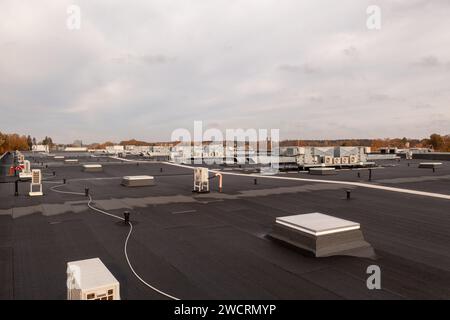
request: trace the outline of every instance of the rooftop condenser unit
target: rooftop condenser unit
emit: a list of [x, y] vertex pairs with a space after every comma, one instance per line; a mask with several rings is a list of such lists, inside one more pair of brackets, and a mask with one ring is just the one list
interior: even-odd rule
[[120, 300], [120, 284], [99, 258], [95, 258], [91, 259], [69, 262], [67, 264], [67, 300]]
[[204, 193], [208, 192], [210, 191], [209, 186], [209, 172], [208, 168], [199, 167], [194, 169], [194, 187], [193, 192]]
[[30, 161], [26, 160], [24, 160], [24, 166], [23, 170], [19, 173], [19, 178], [22, 180], [27, 180], [32, 178], [32, 173], [30, 163]]
[[[42, 188], [42, 177], [41, 170], [37, 169], [33, 169], [31, 175], [31, 180], [29, 196], [41, 196], [43, 195]], [[36, 186], [38, 189], [38, 191], [35, 191]]]
[[332, 165], [333, 163], [333, 157], [329, 156], [325, 156], [324, 159], [324, 163], [327, 165]]

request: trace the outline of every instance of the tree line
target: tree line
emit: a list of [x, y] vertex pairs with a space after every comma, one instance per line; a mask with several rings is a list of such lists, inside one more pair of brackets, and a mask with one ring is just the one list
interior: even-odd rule
[[16, 133], [9, 134], [0, 132], [0, 154], [9, 151], [13, 151], [17, 150], [24, 151], [32, 150], [32, 146], [37, 144], [41, 144], [48, 145], [53, 148], [53, 143], [52, 138], [48, 137], [39, 142], [33, 136], [33, 138], [29, 135], [20, 135]]
[[[429, 148], [435, 151], [446, 152], [450, 152], [450, 135], [441, 135], [434, 133], [429, 138], [421, 139], [396, 138], [392, 139], [350, 139], [328, 140], [285, 140], [280, 142], [280, 146], [366, 146], [370, 147], [375, 151], [383, 147], [412, 148]], [[37, 142], [35, 138], [30, 136], [15, 134], [4, 134], [0, 132], [0, 154], [7, 151], [22, 150], [20, 151], [32, 150], [32, 146], [38, 144], [48, 145], [52, 149], [55, 145], [51, 137], [46, 137], [41, 141]], [[132, 140], [121, 141], [119, 145], [153, 146], [151, 145], [171, 145], [171, 143], [152, 143], [131, 139]], [[103, 149], [107, 146], [115, 145], [115, 143], [109, 141], [104, 143], [96, 143], [89, 145], [90, 148], [97, 149]]]
[[280, 146], [316, 146], [320, 147], [335, 146], [364, 146], [371, 147], [373, 151], [377, 150], [384, 147], [411, 148], [427, 148], [442, 152], [450, 152], [450, 135], [441, 135], [434, 133], [429, 138], [421, 139], [396, 138], [376, 139], [350, 139], [328, 140], [285, 140], [280, 142]]

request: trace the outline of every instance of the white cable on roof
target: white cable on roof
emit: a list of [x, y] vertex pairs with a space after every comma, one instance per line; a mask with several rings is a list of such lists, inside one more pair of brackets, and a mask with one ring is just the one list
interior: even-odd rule
[[[450, 200], [450, 195], [437, 193], [428, 192], [416, 190], [406, 189], [402, 188], [390, 187], [379, 185], [357, 182], [347, 181], [331, 180], [311, 179], [291, 177], [269, 176], [258, 175], [254, 175], [231, 172], [220, 171], [212, 169], [211, 168], [210, 172], [219, 172], [225, 175], [230, 175], [248, 177], [256, 178], [254, 177], [269, 179], [289, 180], [294, 181], [304, 181], [320, 183], [337, 184], [348, 185], [367, 188], [402, 193], [424, 196], [443, 199]], [[176, 166], [193, 170], [195, 167], [167, 162], [165, 164]]]
[[85, 194], [86, 193], [81, 193], [65, 191], [56, 190], [55, 188], [57, 188], [63, 186], [64, 186], [64, 184], [61, 184], [54, 186], [49, 189], [51, 190], [58, 193], [67, 194], [79, 195], [84, 196]]
[[125, 244], [124, 251], [126, 259], [130, 268], [136, 277], [144, 284], [148, 287], [156, 292], [169, 298], [173, 300], [180, 300], [180, 299], [176, 297], [166, 293], [149, 284], [138, 275], [135, 271], [130, 262], [128, 257], [127, 250], [128, 241], [132, 232], [133, 228], [133, 226], [131, 222], [129, 222], [130, 226], [130, 230], [126, 239]]
[[[127, 250], [128, 246], [128, 242], [133, 230], [133, 225], [129, 220], [128, 222], [130, 229], [126, 238], [124, 246], [124, 254], [127, 262], [132, 272], [137, 278], [140, 281], [145, 285], [154, 291], [170, 299], [175, 300], [181, 300], [176, 297], [164, 292], [149, 284], [144, 279], [140, 277], [134, 269], [129, 259]], [[91, 209], [105, 215], [124, 221], [125, 219], [119, 216], [114, 215], [103, 210], [96, 208], [90, 204], [94, 201], [89, 193], [89, 199], [86, 205]], [[58, 193], [78, 195], [85, 196], [85, 193], [81, 193], [65, 191], [58, 190], [54, 189], [65, 185], [61, 184], [56, 186], [51, 187], [50, 190]]]
[[117, 219], [124, 221], [125, 219], [119, 216], [114, 215], [102, 210], [95, 207], [91, 205], [91, 203], [93, 200], [90, 194], [89, 195], [89, 200], [87, 204], [89, 208], [93, 210], [103, 214], [106, 215], [110, 216]]

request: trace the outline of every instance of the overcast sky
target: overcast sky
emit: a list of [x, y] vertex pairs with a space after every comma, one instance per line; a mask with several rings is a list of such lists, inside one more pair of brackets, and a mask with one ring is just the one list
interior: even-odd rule
[[[131, 1], [111, 0], [0, 0], [0, 131], [30, 134], [39, 138], [49, 134], [57, 142], [70, 142], [80, 138], [84, 142], [117, 141], [132, 138], [154, 141], [169, 140], [172, 131], [177, 128], [193, 129], [193, 120], [203, 120], [206, 128], [279, 128], [281, 138], [319, 139], [393, 137], [426, 137], [433, 132], [450, 134], [450, 1], [446, 0], [194, 0], [135, 0]], [[382, 30], [368, 30], [366, 8], [371, 4], [378, 5], [382, 11]], [[69, 30], [66, 25], [67, 8], [71, 3], [81, 7], [81, 30]]]

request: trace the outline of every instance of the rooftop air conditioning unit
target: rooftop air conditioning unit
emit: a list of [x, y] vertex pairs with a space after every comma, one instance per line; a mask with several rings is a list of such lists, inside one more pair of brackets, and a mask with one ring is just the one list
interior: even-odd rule
[[70, 262], [67, 263], [67, 300], [120, 300], [120, 288], [119, 283], [99, 258], [90, 259]]
[[19, 173], [19, 177], [21, 180], [30, 179], [32, 178], [32, 174], [31, 170], [30, 161], [26, 160], [24, 162], [24, 166], [23, 170]]
[[330, 156], [325, 156], [324, 159], [324, 163], [327, 165], [332, 165], [333, 163], [333, 158]]
[[[31, 178], [32, 180], [30, 186], [30, 190], [29, 195], [32, 196], [41, 196], [43, 195], [42, 188], [42, 177], [41, 170], [37, 169], [33, 169]], [[38, 191], [34, 191], [34, 187], [38, 187]]]
[[194, 192], [202, 193], [209, 192], [209, 172], [208, 168], [199, 167], [194, 169]]
[[341, 158], [340, 157], [337, 157], [333, 158], [333, 164], [341, 164]]
[[358, 162], [358, 159], [356, 155], [350, 155], [349, 159], [350, 163], [351, 163], [353, 164]]
[[348, 158], [350, 157], [344, 156], [346, 157], [341, 157], [341, 163], [344, 164], [349, 164], [350, 159]]

